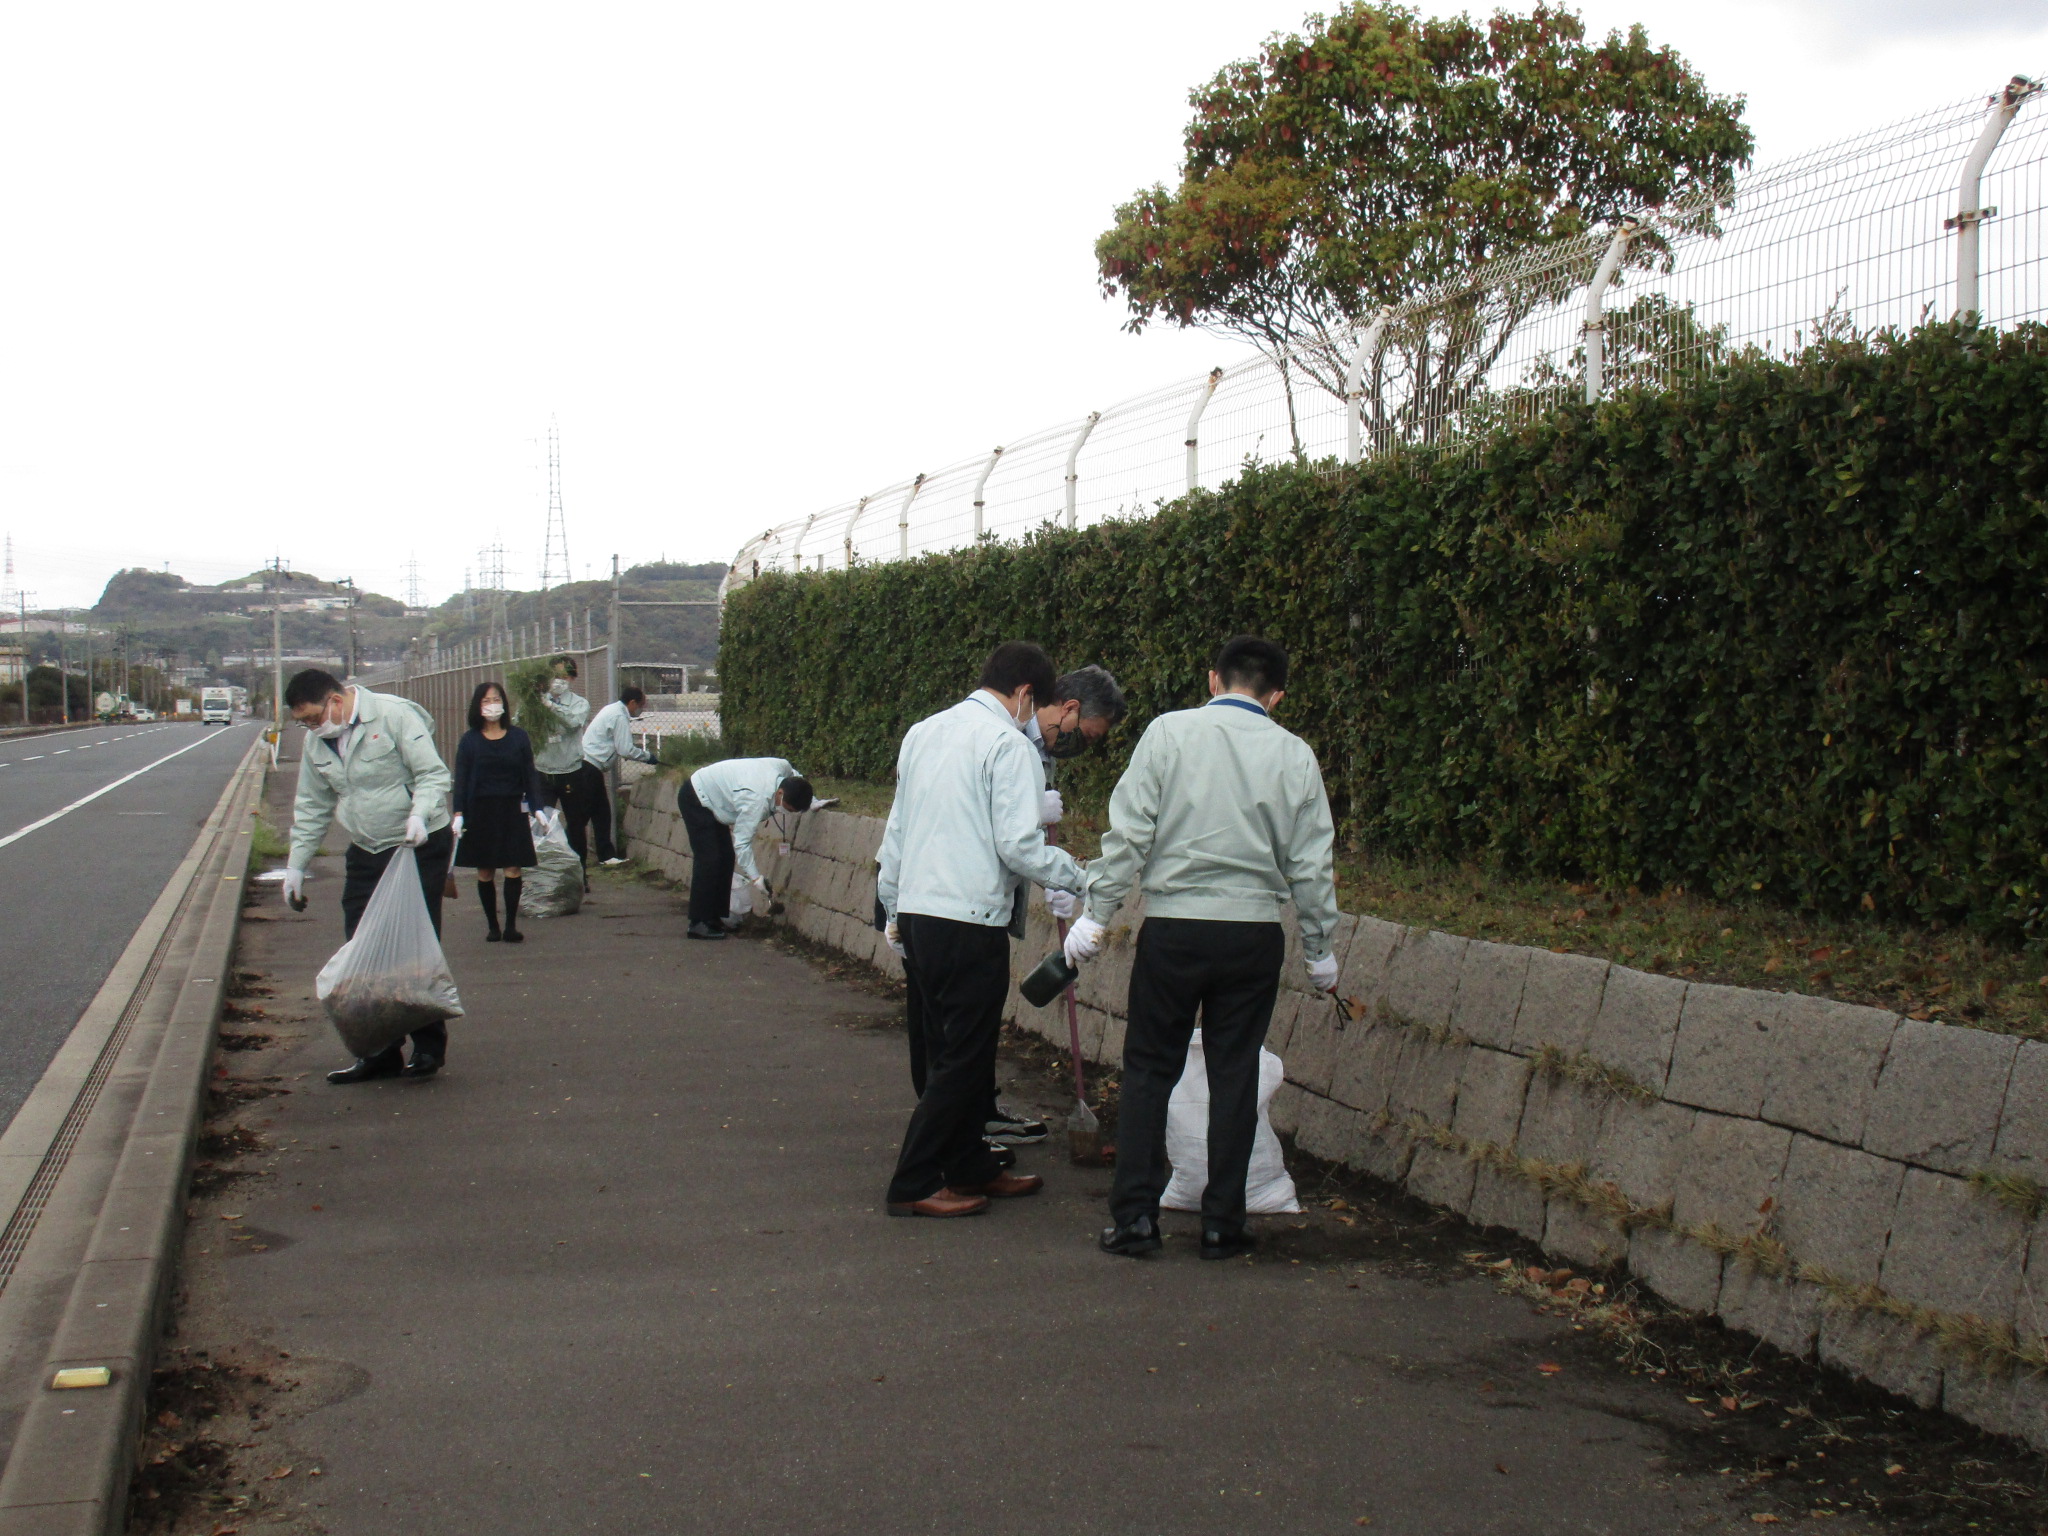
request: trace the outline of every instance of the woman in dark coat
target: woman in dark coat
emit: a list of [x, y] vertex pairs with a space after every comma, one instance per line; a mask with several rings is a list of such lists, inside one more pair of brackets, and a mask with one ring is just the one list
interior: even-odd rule
[[[451, 805], [456, 842], [453, 864], [477, 870], [478, 893], [488, 924], [487, 942], [523, 942], [517, 923], [522, 869], [537, 864], [528, 817], [550, 803], [547, 789], [536, 768], [530, 738], [521, 728], [508, 724], [508, 701], [503, 687], [494, 681], [477, 686], [468, 709], [468, 729], [459, 743], [454, 767]], [[501, 935], [494, 873], [504, 871], [505, 917]]]

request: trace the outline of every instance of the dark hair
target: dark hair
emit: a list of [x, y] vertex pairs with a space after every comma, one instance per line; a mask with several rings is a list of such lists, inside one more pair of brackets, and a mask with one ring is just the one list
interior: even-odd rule
[[619, 702], [632, 703], [645, 703], [645, 695], [643, 690], [636, 686], [629, 685], [622, 688], [619, 693]]
[[288, 711], [304, 705], [324, 705], [329, 698], [343, 691], [343, 683], [332, 674], [322, 669], [310, 668], [296, 673], [285, 686], [284, 705]]
[[779, 788], [788, 809], [798, 812], [806, 811], [813, 802], [815, 793], [812, 785], [803, 776], [793, 775], [781, 781]]
[[1242, 634], [1227, 641], [1217, 654], [1214, 669], [1226, 689], [1241, 689], [1258, 696], [1264, 696], [1284, 689], [1288, 679], [1288, 659], [1286, 651], [1279, 644], [1257, 637]]
[[1041, 703], [1064, 703], [1069, 700], [1078, 700], [1080, 707], [1079, 714], [1082, 719], [1102, 719], [1114, 724], [1127, 713], [1127, 705], [1123, 694], [1113, 675], [1099, 665], [1090, 665], [1060, 676], [1056, 681], [1052, 695]]
[[563, 653], [552, 658], [549, 665], [551, 670], [556, 667], [566, 668], [567, 677], [576, 678], [580, 675], [578, 665], [574, 658]]
[[507, 709], [503, 721], [509, 730], [511, 725], [509, 696], [501, 683], [494, 680], [487, 680], [478, 684], [473, 692], [467, 711], [467, 722], [470, 729], [482, 732], [485, 722], [481, 710], [482, 705], [490, 692], [495, 691]]
[[1019, 687], [1029, 685], [1035, 703], [1049, 703], [1056, 691], [1056, 675], [1050, 658], [1042, 648], [1032, 642], [1010, 641], [997, 646], [984, 665], [978, 686], [1004, 696], [1014, 693]]

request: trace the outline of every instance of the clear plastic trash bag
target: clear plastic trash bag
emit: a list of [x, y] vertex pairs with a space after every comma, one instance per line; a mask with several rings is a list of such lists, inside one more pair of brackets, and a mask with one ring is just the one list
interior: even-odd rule
[[584, 897], [584, 866], [568, 842], [565, 827], [558, 813], [534, 818], [535, 867], [525, 872], [521, 906], [521, 918], [549, 918], [571, 915], [579, 911]]
[[370, 1057], [412, 1032], [463, 1014], [460, 997], [426, 907], [413, 848], [401, 845], [389, 859], [352, 938], [337, 950], [317, 976], [316, 993], [347, 1049], [357, 1057]]
[[[1173, 1172], [1161, 1203], [1165, 1209], [1199, 1211], [1208, 1176], [1207, 1145], [1210, 1098], [1201, 1029], [1193, 1032], [1186, 1068], [1169, 1099], [1166, 1147]], [[1284, 1066], [1278, 1055], [1260, 1048], [1256, 1130], [1246, 1183], [1247, 1214], [1295, 1213], [1301, 1210], [1293, 1181], [1285, 1168], [1281, 1146], [1269, 1120], [1269, 1104], [1284, 1078]]]

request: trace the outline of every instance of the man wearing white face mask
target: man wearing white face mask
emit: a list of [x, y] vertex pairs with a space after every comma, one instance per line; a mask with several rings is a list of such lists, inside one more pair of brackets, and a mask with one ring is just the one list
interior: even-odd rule
[[[341, 901], [346, 935], [351, 938], [387, 863], [400, 845], [413, 846], [428, 911], [438, 935], [441, 902], [453, 846], [449, 806], [452, 777], [434, 745], [431, 715], [415, 702], [342, 683], [324, 670], [310, 669], [295, 674], [286, 687], [283, 703], [311, 736], [301, 757], [284, 891], [293, 907], [304, 909], [306, 873], [331, 820], [349, 836]], [[385, 1076], [427, 1077], [441, 1068], [447, 1052], [447, 1026], [438, 1023], [412, 1034], [412, 1057], [407, 1064], [400, 1045], [328, 1075], [330, 1083], [347, 1084]]]
[[1041, 815], [1043, 780], [1036, 753], [1023, 733], [1036, 699], [1054, 692], [1055, 672], [1043, 649], [1027, 642], [1007, 642], [992, 652], [973, 695], [910, 728], [899, 752], [896, 794], [880, 850], [877, 892], [891, 945], [904, 961], [913, 1018], [925, 1041], [925, 1080], [886, 1199], [891, 1216], [953, 1217], [983, 1212], [991, 1199], [1036, 1194], [1043, 1180], [1006, 1173], [982, 1134], [1001, 1018], [1009, 987], [1009, 927], [1015, 893], [1025, 881], [1076, 893], [1087, 880], [1070, 854], [1046, 843]]
[[588, 859], [587, 832], [593, 813], [603, 807], [606, 790], [602, 775], [584, 767], [584, 735], [591, 712], [589, 701], [572, 688], [579, 671], [574, 657], [562, 655], [553, 658], [545, 706], [553, 721], [555, 734], [535, 751], [535, 765], [546, 780], [560, 810], [567, 839], [580, 861]]

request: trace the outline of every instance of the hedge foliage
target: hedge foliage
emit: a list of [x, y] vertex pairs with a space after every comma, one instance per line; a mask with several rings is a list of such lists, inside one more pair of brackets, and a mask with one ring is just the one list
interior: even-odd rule
[[2048, 849], [2048, 332], [2035, 325], [2003, 333], [1941, 324], [1904, 337], [1828, 343], [1787, 362], [1752, 358], [1681, 392], [1640, 391], [1560, 412], [1457, 453], [1412, 455], [1352, 469], [1250, 466], [1224, 491], [1191, 495], [1149, 518], [839, 573], [763, 576], [734, 595], [723, 618], [724, 731], [740, 751], [785, 754], [813, 773], [886, 779], [905, 727], [966, 693], [988, 648], [1005, 637], [1038, 639], [1063, 667], [1098, 660], [1120, 677], [1134, 710], [1117, 752], [1067, 770], [1104, 788], [1146, 719], [1204, 698], [1207, 661], [1224, 636], [1260, 631], [1289, 647], [1297, 670], [1280, 718], [1317, 748], [1345, 834], [1367, 849], [1485, 861], [1618, 886], [1683, 884], [1718, 895], [1967, 923], [2015, 939], [2042, 928]]

